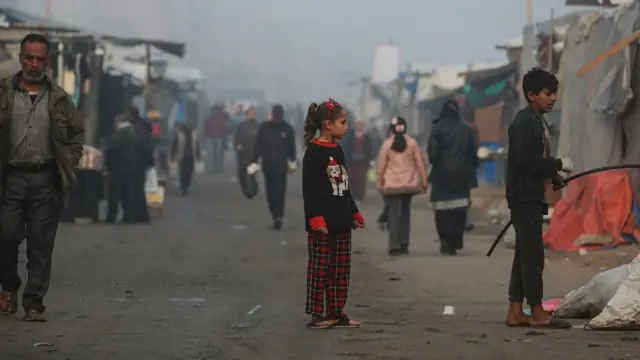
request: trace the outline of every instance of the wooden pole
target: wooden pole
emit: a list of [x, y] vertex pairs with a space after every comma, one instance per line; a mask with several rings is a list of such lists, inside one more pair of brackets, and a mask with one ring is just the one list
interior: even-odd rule
[[533, 25], [533, 5], [532, 0], [526, 0], [526, 6], [527, 22], [529, 25]]

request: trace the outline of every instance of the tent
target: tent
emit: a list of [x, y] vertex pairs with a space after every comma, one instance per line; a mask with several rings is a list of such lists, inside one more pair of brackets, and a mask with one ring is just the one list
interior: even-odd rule
[[[640, 2], [636, 2], [611, 10], [584, 15], [579, 22], [568, 29], [561, 69], [562, 114], [560, 124], [559, 157], [568, 156], [574, 160], [577, 172], [604, 166], [628, 163], [640, 163], [640, 145], [636, 140], [640, 135], [640, 59], [637, 55], [637, 33], [640, 29]], [[581, 247], [592, 246], [598, 248], [615, 246], [640, 239], [632, 208], [640, 186], [638, 174], [634, 171], [618, 171], [595, 174], [570, 183], [564, 197], [557, 205], [552, 217], [549, 230], [545, 235], [545, 243], [551, 250], [576, 251]]]

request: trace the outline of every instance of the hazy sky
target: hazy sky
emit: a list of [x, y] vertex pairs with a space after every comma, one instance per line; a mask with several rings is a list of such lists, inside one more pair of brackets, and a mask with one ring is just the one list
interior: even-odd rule
[[[356, 88], [347, 88], [345, 84], [359, 75], [367, 75], [371, 71], [373, 51], [376, 44], [392, 39], [402, 47], [402, 61], [421, 61], [445, 64], [466, 64], [474, 61], [501, 60], [505, 55], [494, 50], [495, 44], [520, 34], [526, 19], [526, 0], [321, 0], [50, 0], [53, 18], [111, 34], [173, 39], [187, 42], [187, 63], [200, 68], [207, 74], [211, 87], [246, 87], [265, 88], [278, 98], [306, 101], [331, 97], [353, 100], [357, 94]], [[535, 20], [548, 19], [552, 7], [557, 16], [573, 10], [563, 5], [565, 0], [533, 0]], [[46, 0], [18, 0], [23, 9], [42, 14], [46, 11]]]

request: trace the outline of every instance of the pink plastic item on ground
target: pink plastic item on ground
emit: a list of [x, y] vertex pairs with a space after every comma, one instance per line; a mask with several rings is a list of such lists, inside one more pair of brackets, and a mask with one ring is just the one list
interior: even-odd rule
[[563, 299], [550, 299], [542, 302], [542, 305], [545, 311], [552, 313], [558, 308]]

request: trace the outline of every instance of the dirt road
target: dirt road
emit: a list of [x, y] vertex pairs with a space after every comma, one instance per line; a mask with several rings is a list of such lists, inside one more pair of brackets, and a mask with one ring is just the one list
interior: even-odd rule
[[[438, 255], [430, 212], [419, 209], [414, 212], [412, 256], [392, 260], [385, 256], [385, 235], [372, 226], [355, 234], [353, 282], [348, 311], [351, 316], [366, 322], [362, 329], [321, 331], [304, 329], [307, 318], [303, 313], [306, 251], [298, 183], [292, 178], [285, 229], [280, 234], [267, 230], [269, 223], [263, 196], [250, 201], [242, 198], [236, 185], [223, 177], [198, 179], [190, 198], [170, 197], [164, 218], [149, 226], [62, 225], [59, 233], [54, 260], [53, 281], [47, 301], [49, 324], [26, 324], [17, 316], [0, 319], [0, 359], [96, 359], [168, 360], [189, 359], [305, 360], [358, 359], [394, 360], [407, 359], [539, 359], [542, 354], [548, 359], [631, 359], [640, 357], [637, 337], [626, 333], [593, 333], [582, 330], [532, 332], [528, 329], [506, 329], [502, 322], [506, 304], [506, 287], [510, 265], [510, 252], [500, 248], [490, 260], [483, 255], [494, 233], [481, 229], [468, 238], [463, 256], [447, 259]], [[546, 271], [547, 297], [562, 296], [599, 269], [553, 258]], [[372, 223], [380, 206], [377, 198], [360, 207]], [[454, 316], [441, 315], [446, 305], [456, 307]]]

